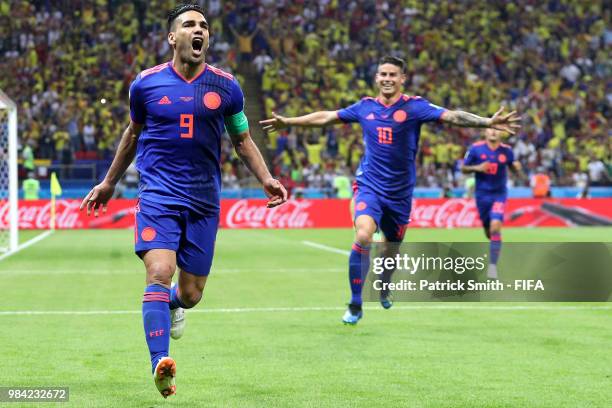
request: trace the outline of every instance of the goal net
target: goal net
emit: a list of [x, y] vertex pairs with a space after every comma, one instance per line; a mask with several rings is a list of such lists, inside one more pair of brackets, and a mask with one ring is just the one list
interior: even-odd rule
[[16, 106], [12, 100], [0, 90], [0, 254], [16, 250], [18, 245], [18, 191], [17, 168], [17, 111]]

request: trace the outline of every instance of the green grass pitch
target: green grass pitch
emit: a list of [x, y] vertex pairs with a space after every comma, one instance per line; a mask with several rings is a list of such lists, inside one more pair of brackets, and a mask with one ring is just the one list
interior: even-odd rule
[[[132, 251], [133, 233], [129, 230], [59, 231], [36, 244], [0, 262], [1, 295], [0, 300], [0, 348], [2, 355], [0, 386], [70, 386], [70, 403], [41, 406], [90, 407], [565, 407], [610, 407], [612, 384], [612, 308], [607, 304], [521, 304], [457, 304], [453, 308], [436, 309], [430, 304], [400, 304], [388, 311], [369, 303], [363, 320], [355, 327], [343, 326], [340, 321], [348, 297], [347, 256], [306, 246], [304, 240], [348, 250], [352, 241], [352, 230], [222, 230], [219, 234], [213, 268], [202, 302], [194, 311], [188, 311], [186, 333], [180, 341], [171, 341], [171, 354], [177, 361], [177, 395], [164, 401], [153, 384], [140, 313], [145, 268]], [[599, 228], [569, 229], [505, 229], [504, 241], [610, 241], [612, 229]], [[408, 241], [483, 241], [481, 230], [437, 230], [411, 229], [406, 236]], [[62, 311], [66, 314], [16, 314], [20, 311]], [[21, 240], [33, 237], [36, 232], [23, 232]]]

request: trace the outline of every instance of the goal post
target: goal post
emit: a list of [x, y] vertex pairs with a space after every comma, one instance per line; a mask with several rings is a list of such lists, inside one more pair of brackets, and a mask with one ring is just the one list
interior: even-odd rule
[[17, 163], [18, 159], [17, 154], [17, 108], [15, 103], [0, 89], [0, 209], [0, 253], [16, 251], [18, 244], [18, 188]]

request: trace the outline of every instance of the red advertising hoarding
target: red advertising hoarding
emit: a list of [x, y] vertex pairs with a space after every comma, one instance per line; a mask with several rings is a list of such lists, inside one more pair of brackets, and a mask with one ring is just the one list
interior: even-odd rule
[[[348, 228], [352, 226], [349, 210], [349, 200], [331, 199], [291, 200], [282, 206], [271, 209], [266, 209], [266, 201], [258, 199], [222, 200], [221, 211], [221, 228]], [[600, 199], [508, 199], [505, 210], [505, 225], [521, 227], [549, 226], [612, 225], [612, 198]], [[410, 227], [447, 228], [476, 227], [481, 226], [474, 200], [462, 199], [414, 199]], [[56, 200], [57, 227], [61, 229], [104, 228], [128, 228], [133, 226], [136, 200], [117, 199], [110, 202], [106, 214], [102, 214], [97, 218], [86, 216], [84, 211], [79, 211], [80, 200]], [[49, 229], [51, 203], [48, 199], [34, 201], [19, 201], [19, 223], [21, 229]], [[8, 224], [8, 203], [3, 201], [0, 205], [0, 228], [5, 228]]]

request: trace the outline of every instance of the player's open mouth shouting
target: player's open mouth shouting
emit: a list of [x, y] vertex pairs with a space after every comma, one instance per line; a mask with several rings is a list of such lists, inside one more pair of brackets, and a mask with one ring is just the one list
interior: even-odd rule
[[195, 57], [200, 57], [203, 51], [204, 42], [204, 38], [199, 36], [194, 36], [192, 39], [192, 51]]

